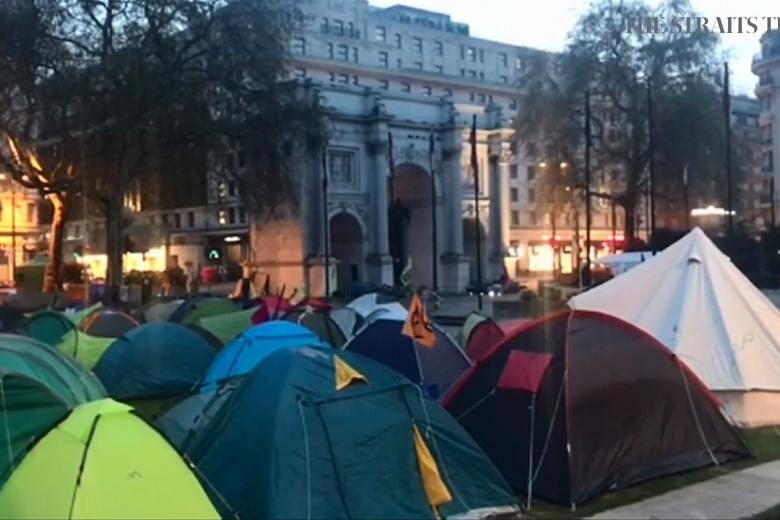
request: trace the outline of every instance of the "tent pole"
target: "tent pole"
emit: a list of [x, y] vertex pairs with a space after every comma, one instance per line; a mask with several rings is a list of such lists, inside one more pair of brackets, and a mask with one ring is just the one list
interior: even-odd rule
[[531, 508], [533, 475], [533, 455], [535, 420], [535, 400], [536, 394], [533, 392], [530, 407], [530, 421], [529, 444], [529, 457], [528, 476], [526, 508], [529, 512]]

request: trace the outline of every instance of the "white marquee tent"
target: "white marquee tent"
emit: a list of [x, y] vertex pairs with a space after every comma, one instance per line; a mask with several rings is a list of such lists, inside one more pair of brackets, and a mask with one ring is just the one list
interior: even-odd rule
[[572, 298], [569, 302], [571, 308], [598, 311], [613, 315], [638, 326], [675, 352], [718, 396], [734, 420], [743, 425], [780, 424], [780, 310], [746, 278], [700, 229], [696, 228], [677, 242], [623, 274], [604, 284]]

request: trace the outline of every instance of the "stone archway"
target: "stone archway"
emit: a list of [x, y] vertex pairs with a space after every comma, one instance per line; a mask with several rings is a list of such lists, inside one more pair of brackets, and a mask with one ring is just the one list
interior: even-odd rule
[[330, 219], [330, 243], [331, 255], [337, 262], [337, 284], [338, 290], [346, 295], [351, 295], [353, 284], [361, 280], [364, 275], [363, 270], [363, 232], [360, 223], [354, 215], [345, 211], [333, 215]]
[[[473, 216], [463, 218], [463, 239], [464, 255], [470, 258], [469, 267], [469, 279], [471, 284], [477, 283], [477, 248], [475, 220]], [[482, 279], [483, 283], [488, 283], [490, 274], [488, 268], [489, 264], [488, 257], [490, 253], [488, 249], [489, 245], [488, 239], [484, 223], [480, 217], [479, 231], [481, 247], [480, 251], [481, 255], [482, 275]]]
[[[394, 197], [391, 224], [391, 255], [400, 260], [397, 269], [402, 270], [410, 257], [412, 261], [414, 285], [433, 286], [433, 226], [431, 180], [429, 172], [415, 163], [405, 163], [396, 167], [394, 176], [393, 193]], [[437, 185], [436, 209], [437, 213], [437, 231], [438, 257], [442, 252], [442, 218], [440, 189]], [[441, 279], [441, 266], [439, 257], [437, 264], [439, 283]]]

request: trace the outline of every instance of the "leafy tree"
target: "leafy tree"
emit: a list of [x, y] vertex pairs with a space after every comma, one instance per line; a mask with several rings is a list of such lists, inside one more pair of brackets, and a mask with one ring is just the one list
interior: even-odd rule
[[[122, 278], [123, 230], [125, 221], [124, 196], [131, 187], [175, 179], [179, 187], [204, 186], [209, 169], [239, 182], [253, 212], [264, 212], [296, 199], [295, 159], [303, 146], [318, 146], [321, 138], [317, 100], [303, 99], [297, 84], [282, 80], [287, 76], [287, 46], [291, 32], [301, 20], [293, 4], [282, 0], [54, 0], [26, 3], [5, 12], [10, 26], [22, 16], [28, 21], [29, 46], [11, 59], [23, 72], [0, 88], [6, 96], [2, 107], [25, 106], [25, 116], [5, 125], [8, 135], [23, 135], [27, 143], [38, 148], [67, 145], [76, 158], [83, 195], [97, 203], [105, 218], [109, 286], [118, 287]], [[243, 159], [240, 169], [234, 165], [238, 155]], [[13, 39], [0, 44], [13, 48]]]
[[566, 150], [578, 181], [582, 183], [584, 136], [584, 95], [587, 90], [591, 96], [592, 162], [593, 179], [606, 179], [606, 186], [592, 185], [592, 190], [613, 198], [626, 213], [624, 235], [629, 242], [635, 239], [635, 218], [638, 206], [648, 181], [649, 154], [648, 83], [652, 85], [654, 158], [657, 197], [672, 200], [679, 196], [684, 165], [689, 164], [690, 190], [708, 197], [718, 196], [723, 183], [713, 182], [723, 171], [722, 116], [717, 80], [719, 63], [715, 60], [718, 36], [706, 32], [628, 33], [625, 20], [642, 16], [689, 16], [693, 11], [686, 0], [670, 0], [653, 9], [639, 0], [620, 1], [602, 0], [593, 4], [574, 29], [566, 51], [558, 57], [541, 56], [520, 83], [523, 103], [517, 123], [520, 138], [539, 142], [546, 146]]

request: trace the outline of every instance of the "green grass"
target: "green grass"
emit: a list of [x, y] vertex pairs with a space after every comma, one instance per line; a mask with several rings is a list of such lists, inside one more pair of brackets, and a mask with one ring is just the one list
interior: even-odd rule
[[[534, 499], [531, 511], [525, 514], [525, 518], [585, 518], [600, 512], [642, 500], [686, 486], [769, 461], [780, 459], [780, 429], [773, 427], [742, 430], [744, 438], [755, 458], [738, 461], [721, 466], [714, 466], [651, 480], [622, 490], [606, 493], [587, 503], [580, 506], [573, 512], [568, 508]], [[780, 518], [780, 506], [763, 514], [758, 518], [765, 519]]]

